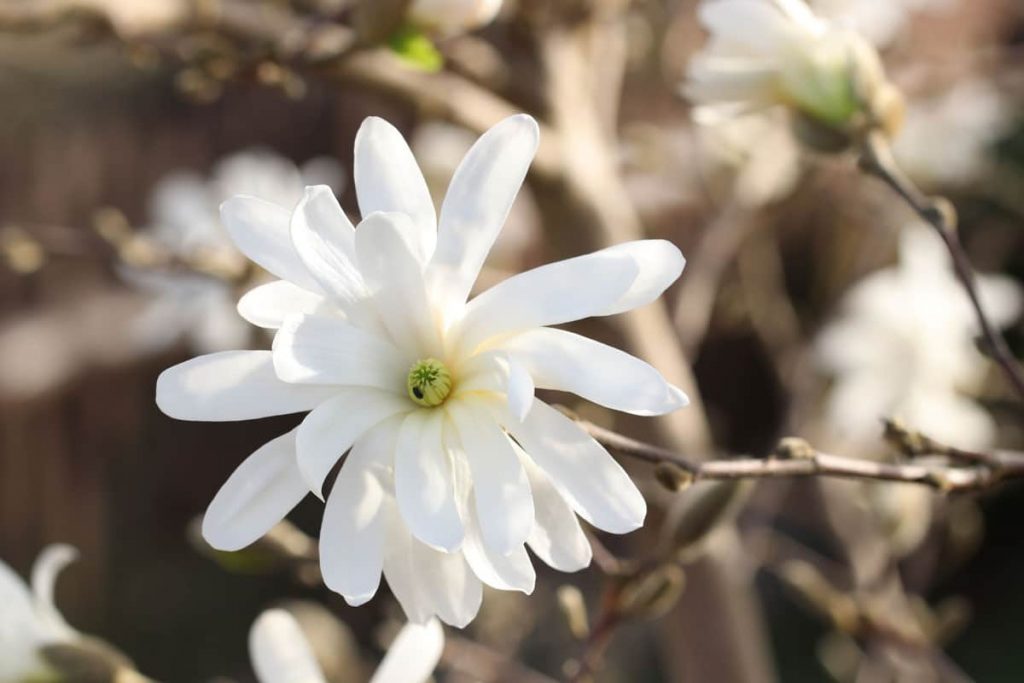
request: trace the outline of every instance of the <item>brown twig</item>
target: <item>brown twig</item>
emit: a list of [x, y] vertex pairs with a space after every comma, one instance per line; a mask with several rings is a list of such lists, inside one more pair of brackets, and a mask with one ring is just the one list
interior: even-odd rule
[[898, 166], [885, 136], [875, 130], [866, 136], [861, 149], [860, 166], [867, 173], [881, 180], [893, 190], [924, 220], [933, 227], [944, 243], [951, 256], [955, 270], [969, 298], [990, 353], [1014, 388], [1019, 397], [1024, 399], [1024, 370], [1013, 355], [1004, 339], [992, 323], [982, 304], [973, 268], [959, 238], [956, 214], [951, 204], [946, 199], [929, 197], [920, 191]]
[[[1002, 480], [1024, 478], [1024, 453], [998, 452], [975, 458], [973, 466], [960, 466], [917, 462], [901, 463], [888, 463], [829, 454], [817, 450], [799, 439], [787, 439], [767, 458], [744, 458], [698, 461], [689, 459], [673, 451], [642, 442], [606, 429], [581, 419], [578, 424], [599, 442], [618, 453], [643, 460], [652, 464], [667, 464], [678, 467], [692, 476], [693, 481], [713, 480], [785, 478], [818, 476], [852, 479], [886, 481], [929, 486], [943, 492], [955, 492], [985, 489]], [[950, 449], [943, 447], [940, 451], [929, 455], [947, 455]]]

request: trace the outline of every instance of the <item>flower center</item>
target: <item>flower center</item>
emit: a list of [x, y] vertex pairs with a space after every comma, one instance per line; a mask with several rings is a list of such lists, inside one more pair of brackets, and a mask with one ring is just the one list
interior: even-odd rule
[[407, 389], [409, 397], [417, 404], [426, 407], [435, 407], [443, 403], [450, 393], [452, 386], [452, 376], [447, 367], [439, 360], [432, 358], [418, 360], [411, 368], [407, 380]]

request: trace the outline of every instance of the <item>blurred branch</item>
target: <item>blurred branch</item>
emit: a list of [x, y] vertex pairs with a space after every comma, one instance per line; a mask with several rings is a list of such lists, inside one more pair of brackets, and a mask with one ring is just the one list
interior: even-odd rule
[[[819, 451], [802, 439], [792, 438], [783, 439], [769, 457], [710, 460], [700, 462], [689, 459], [673, 451], [642, 442], [606, 429], [584, 420], [577, 420], [578, 424], [596, 440], [616, 452], [663, 467], [677, 468], [682, 475], [679, 489], [697, 481], [716, 480], [784, 478], [817, 476], [867, 480], [877, 480], [929, 486], [943, 492], [955, 492], [985, 489], [1003, 480], [1024, 478], [1024, 453], [1000, 452], [985, 454], [970, 453], [974, 465], [964, 466], [917, 463], [888, 463], [829, 454]], [[937, 444], [929, 438], [926, 443], [937, 445], [934, 451], [917, 453], [916, 455], [949, 456], [953, 453], [964, 455], [968, 453]]]
[[898, 194], [920, 217], [933, 227], [943, 241], [952, 258], [955, 270], [969, 298], [986, 341], [989, 353], [999, 365], [1020, 398], [1024, 399], [1024, 371], [1013, 355], [1005, 340], [992, 323], [982, 305], [973, 268], [960, 240], [957, 228], [957, 219], [955, 210], [949, 201], [940, 197], [928, 197], [918, 189], [899, 167], [883, 134], [874, 130], [864, 139], [861, 150], [860, 166], [867, 173], [881, 180]]

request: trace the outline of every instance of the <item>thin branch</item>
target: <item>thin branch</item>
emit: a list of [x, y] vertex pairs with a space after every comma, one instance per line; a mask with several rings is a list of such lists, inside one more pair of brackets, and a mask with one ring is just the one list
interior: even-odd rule
[[785, 439], [772, 455], [766, 458], [744, 458], [695, 461], [675, 452], [636, 440], [579, 419], [578, 424], [601, 444], [623, 455], [637, 458], [656, 465], [666, 464], [680, 468], [692, 477], [692, 481], [808, 477], [818, 476], [862, 480], [875, 480], [928, 486], [944, 492], [957, 492], [985, 489], [1002, 480], [1024, 478], [1024, 453], [1000, 452], [990, 454], [970, 467], [915, 462], [895, 464], [828, 454], [817, 450], [799, 439]]
[[1024, 370], [1013, 355], [1004, 339], [992, 323], [982, 305], [973, 268], [960, 240], [957, 228], [957, 219], [954, 209], [945, 199], [928, 197], [918, 189], [899, 167], [884, 136], [877, 131], [869, 134], [865, 139], [861, 149], [860, 166], [865, 172], [881, 180], [898, 194], [920, 217], [933, 227], [943, 241], [952, 258], [955, 270], [969, 298], [992, 356], [999, 365], [1020, 398], [1024, 399]]

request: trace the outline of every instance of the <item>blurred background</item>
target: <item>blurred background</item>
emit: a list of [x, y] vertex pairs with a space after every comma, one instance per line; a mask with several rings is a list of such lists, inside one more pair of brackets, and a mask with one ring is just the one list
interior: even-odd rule
[[[782, 436], [801, 435], [823, 450], [874, 459], [890, 458], [878, 418], [895, 415], [936, 438], [969, 448], [1024, 448], [1020, 407], [974, 343], [975, 330], [933, 239], [886, 188], [859, 173], [852, 156], [808, 153], [774, 112], [700, 129], [679, 93], [688, 60], [706, 40], [691, 0], [505, 2], [495, 22], [476, 30], [393, 37], [403, 3], [335, 0], [276, 0], [215, 3], [160, 0], [0, 3], [0, 532], [0, 557], [23, 575], [44, 545], [73, 543], [83, 555], [59, 584], [58, 603], [74, 626], [118, 644], [147, 675], [162, 681], [253, 680], [245, 644], [249, 625], [269, 605], [298, 599], [324, 604], [350, 631], [331, 633], [327, 651], [345, 653], [331, 680], [362, 680], [400, 614], [385, 590], [365, 608], [351, 609], [301, 568], [259, 551], [217, 556], [196, 539], [193, 522], [240, 460], [298, 418], [236, 424], [177, 423], [155, 409], [154, 382], [161, 369], [199, 353], [270, 344], [233, 312], [237, 297], [260, 280], [219, 229], [217, 205], [238, 191], [294, 203], [304, 184], [330, 183], [352, 215], [358, 214], [350, 178], [354, 135], [364, 116], [384, 116], [405, 132], [439, 200], [463, 152], [501, 110], [465, 93], [493, 95], [537, 116], [564, 145], [545, 149], [484, 272], [486, 282], [632, 234], [615, 232], [617, 210], [643, 234], [673, 240], [688, 258], [687, 269], [664, 303], [673, 329], [648, 331], [638, 353], [661, 368], [645, 349], [681, 348], [692, 366], [701, 406], [672, 430], [570, 403], [583, 417], [647, 441], [693, 449], [688, 455], [767, 454]], [[921, 488], [800, 480], [720, 489], [700, 547], [728, 546], [738, 572], [721, 573], [691, 558], [681, 601], [619, 628], [598, 681], [749, 680], [914, 680], [883, 655], [885, 637], [840, 628], [806, 573], [813, 569], [841, 594], [893, 608], [891, 589], [942, 660], [971, 680], [1014, 681], [1024, 679], [1024, 544], [1017, 524], [1024, 516], [1024, 487], [1007, 485], [974, 497], [946, 497]], [[1024, 354], [1018, 288], [1024, 277], [1024, 6], [1016, 0], [816, 0], [817, 12], [862, 31], [880, 50], [890, 76], [908, 98], [905, 128], [895, 143], [897, 158], [917, 184], [956, 203], [963, 239], [1015, 354]], [[597, 567], [569, 577], [540, 568], [535, 596], [490, 593], [466, 636], [558, 679], [580, 647], [556, 596], [564, 583], [577, 585], [593, 609], [603, 582]], [[655, 512], [648, 530], [605, 541], [617, 554], [641, 556], [662, 530]], [[691, 494], [659, 490], [648, 466], [630, 466], [660, 510]], [[717, 579], [728, 593], [750, 594], [757, 611], [737, 613], [702, 587]], [[570, 102], [574, 59], [589, 54], [589, 102]], [[605, 154], [594, 182], [550, 159]], [[763, 646], [739, 665], [721, 633], [744, 642], [752, 631]], [[296, 526], [315, 536], [320, 503], [310, 498], [293, 515]], [[587, 332], [637, 345], [636, 331], [594, 329]], [[588, 21], [593, 32], [588, 54], [573, 41]], [[606, 208], [574, 184], [609, 192]], [[479, 679], [442, 666], [439, 680]], [[592, 141], [581, 135], [597, 118], [603, 127]]]

